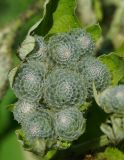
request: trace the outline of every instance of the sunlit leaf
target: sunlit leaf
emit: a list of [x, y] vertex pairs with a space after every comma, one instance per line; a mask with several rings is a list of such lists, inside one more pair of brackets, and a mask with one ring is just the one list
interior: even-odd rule
[[90, 33], [94, 41], [97, 41], [101, 36], [102, 32], [101, 28], [99, 24], [94, 24], [96, 25], [93, 25], [89, 27], [86, 28], [86, 31]]
[[112, 83], [113, 85], [117, 85], [120, 80], [124, 77], [124, 60], [121, 58], [117, 56], [113, 53], [112, 53], [108, 55], [103, 55], [99, 57], [99, 61], [100, 60], [105, 64], [106, 64], [112, 75]]
[[78, 27], [79, 25], [76, 18], [75, 14], [75, 10], [76, 4], [75, 0], [68, 1], [66, 0], [59, 0], [58, 6], [57, 6], [56, 10], [53, 15], [53, 25], [50, 31], [49, 30], [49, 34], [51, 34], [59, 32], [64, 32], [68, 31], [72, 28]]

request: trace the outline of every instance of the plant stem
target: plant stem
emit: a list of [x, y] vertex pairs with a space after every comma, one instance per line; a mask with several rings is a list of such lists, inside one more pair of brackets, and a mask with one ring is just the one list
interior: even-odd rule
[[48, 151], [48, 152], [44, 157], [44, 158], [40, 160], [49, 160], [56, 154], [57, 150], [50, 150], [52, 151]]

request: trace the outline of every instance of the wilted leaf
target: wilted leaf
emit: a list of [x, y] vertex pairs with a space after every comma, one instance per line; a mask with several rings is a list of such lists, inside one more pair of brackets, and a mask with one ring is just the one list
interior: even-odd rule
[[22, 59], [20, 60], [24, 60], [27, 55], [34, 49], [35, 43], [35, 38], [33, 36], [27, 35], [27, 36], [23, 42], [22, 42], [21, 46], [18, 51], [19, 53], [19, 57]]

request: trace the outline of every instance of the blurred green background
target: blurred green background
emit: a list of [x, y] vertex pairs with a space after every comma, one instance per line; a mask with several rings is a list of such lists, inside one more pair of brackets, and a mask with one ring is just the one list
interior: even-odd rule
[[[15, 133], [15, 129], [19, 126], [18, 125], [16, 121], [14, 121], [12, 113], [8, 110], [7, 111], [7, 106], [10, 104], [15, 102], [16, 101], [16, 97], [13, 94], [12, 90], [9, 88], [8, 87], [4, 95], [0, 101], [0, 160], [24, 160], [26, 159], [22, 148], [18, 141], [17, 141]], [[9, 24], [13, 24], [16, 19], [18, 19], [22, 13], [29, 9], [29, 7], [35, 3], [36, 3], [36, 0], [0, 0], [0, 33], [1, 35], [5, 27], [11, 25]], [[16, 35], [14, 44], [12, 46], [11, 57], [12, 63], [11, 67], [15, 66], [19, 61], [18, 57], [16, 56], [17, 50], [21, 42], [25, 37], [26, 34], [28, 30], [39, 18], [41, 14], [42, 13], [36, 12], [38, 13], [34, 13], [33, 16], [29, 17], [27, 21], [20, 26], [19, 31]], [[0, 52], [0, 57], [3, 53]], [[2, 43], [1, 40], [0, 38], [0, 43]], [[4, 65], [3, 68], [5, 67]], [[1, 69], [0, 72], [2, 71]]]

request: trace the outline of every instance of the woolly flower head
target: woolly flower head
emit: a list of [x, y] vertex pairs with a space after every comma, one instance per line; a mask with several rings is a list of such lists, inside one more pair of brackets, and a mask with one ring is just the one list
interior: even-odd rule
[[36, 140], [34, 139], [43, 138], [51, 138], [53, 135], [54, 134], [53, 121], [52, 114], [47, 110], [44, 109], [40, 110], [40, 112], [35, 112], [28, 117], [27, 118], [27, 123], [24, 123], [22, 126], [24, 133], [27, 139], [27, 140], [32, 141]]
[[85, 56], [87, 57], [83, 57], [81, 61], [80, 61], [78, 65], [79, 67], [78, 66], [79, 71], [83, 76], [84, 74], [85, 79], [87, 83], [88, 93], [89, 93], [88, 97], [93, 97], [93, 83], [94, 81], [97, 91], [103, 91], [106, 87], [110, 85], [111, 81], [111, 76], [106, 66], [99, 61], [94, 57], [89, 57]]
[[44, 96], [45, 94], [44, 98], [46, 102], [49, 106], [51, 106], [55, 108], [65, 108], [71, 106], [71, 107], [76, 106], [78, 107], [84, 103], [86, 99], [87, 93], [87, 91], [85, 87], [85, 82], [81, 76], [77, 73], [69, 70], [67, 69], [62, 69], [58, 68], [54, 70], [48, 75], [48, 76], [46, 80], [45, 87], [45, 91]]
[[27, 99], [31, 101], [37, 101], [41, 99], [42, 97], [43, 91], [42, 91], [44, 83], [44, 79], [47, 72], [47, 68], [45, 64], [41, 62], [37, 61], [29, 61], [31, 62], [26, 62], [22, 63], [18, 69], [18, 70], [15, 76], [13, 84], [13, 89], [17, 97], [21, 99]]
[[74, 43], [72, 38], [68, 33], [64, 33], [60, 34], [59, 33], [51, 37], [50, 38], [48, 44], [48, 48], [50, 57], [54, 62], [55, 63], [59, 65], [62, 65], [69, 66], [73, 65], [79, 60], [80, 56], [79, 52], [76, 52], [75, 43]]
[[75, 140], [80, 137], [79, 136], [83, 134], [85, 130], [85, 125], [86, 121], [81, 112], [76, 108], [68, 108], [70, 109], [66, 109], [62, 110], [56, 114], [55, 119], [55, 125], [56, 133], [61, 140], [67, 141], [71, 141]]
[[120, 85], [115, 87], [110, 87], [102, 92], [99, 97], [99, 103], [101, 107], [105, 112], [110, 113], [120, 113], [118, 114], [124, 113], [124, 85]]

